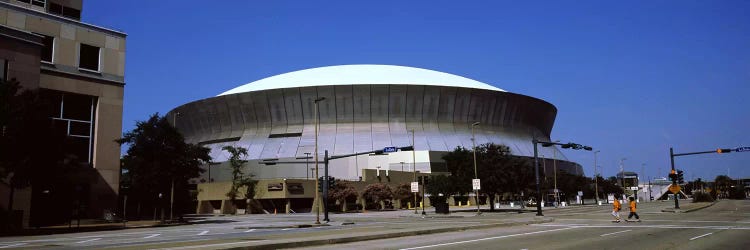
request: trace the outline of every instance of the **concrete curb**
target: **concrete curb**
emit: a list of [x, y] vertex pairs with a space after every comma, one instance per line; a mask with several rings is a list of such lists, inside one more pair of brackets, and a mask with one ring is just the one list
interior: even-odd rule
[[549, 217], [523, 221], [517, 221], [470, 226], [440, 228], [416, 230], [412, 231], [403, 231], [388, 233], [378, 233], [365, 235], [347, 236], [338, 238], [316, 239], [282, 242], [240, 247], [230, 248], [228, 249], [275, 249], [290, 248], [304, 246], [304, 247], [346, 243], [381, 239], [433, 234], [469, 230], [473, 230], [500, 227], [506, 227], [522, 225], [539, 224], [544, 223], [553, 222], [555, 218]]
[[680, 213], [686, 213], [695, 211], [709, 207], [714, 205], [717, 202], [712, 202], [710, 203], [701, 205], [693, 208], [685, 209], [680, 209], [668, 208], [660, 210], [663, 212]]

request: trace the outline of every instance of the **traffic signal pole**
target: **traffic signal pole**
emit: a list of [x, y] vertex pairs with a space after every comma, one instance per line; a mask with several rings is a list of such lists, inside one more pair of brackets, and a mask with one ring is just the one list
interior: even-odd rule
[[[720, 148], [716, 150], [708, 151], [695, 152], [685, 153], [681, 153], [675, 154], [672, 147], [670, 147], [671, 173], [675, 173], [674, 160], [674, 156], [681, 156], [701, 154], [716, 153], [722, 154], [723, 153], [728, 153], [732, 152], [732, 149], [724, 148]], [[679, 192], [675, 194], [675, 209], [679, 209]], [[750, 151], [750, 147], [740, 147], [733, 150], [739, 152]], [[672, 185], [677, 185], [677, 178], [672, 178]], [[680, 174], [681, 176], [681, 171]]]
[[[671, 172], [675, 172], [674, 159], [675, 154], [673, 152], [673, 148], [670, 147], [670, 154], [671, 168]], [[675, 193], [675, 209], [679, 209], [679, 191], [676, 195]], [[676, 178], [672, 178], [672, 185], [675, 186], [677, 185], [677, 180]]]

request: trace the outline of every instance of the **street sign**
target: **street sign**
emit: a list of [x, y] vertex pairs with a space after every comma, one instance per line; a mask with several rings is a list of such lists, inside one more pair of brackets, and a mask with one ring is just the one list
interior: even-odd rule
[[630, 190], [638, 190], [638, 187], [630, 187]]
[[735, 147], [735, 152], [745, 152], [750, 151], [750, 147], [737, 147], [736, 149]]
[[482, 189], [480, 187], [480, 179], [472, 179], [473, 190], [478, 190]]
[[417, 193], [419, 191], [419, 187], [418, 182], [411, 182], [411, 192], [413, 193]]
[[578, 196], [583, 196], [583, 192], [581, 191], [576, 192], [578, 193]]
[[384, 147], [383, 152], [386, 153], [396, 152], [397, 150], [397, 148], [395, 147]]
[[670, 185], [669, 190], [671, 192], [674, 194], [677, 194], [681, 189], [682, 188], [678, 185]]

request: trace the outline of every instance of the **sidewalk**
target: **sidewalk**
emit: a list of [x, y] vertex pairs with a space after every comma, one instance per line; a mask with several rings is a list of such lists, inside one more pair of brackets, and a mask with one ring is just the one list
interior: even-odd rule
[[81, 220], [80, 224], [74, 221], [71, 224], [50, 226], [35, 228], [28, 228], [17, 231], [4, 234], [1, 236], [45, 235], [81, 232], [102, 231], [118, 230], [134, 228], [158, 227], [183, 225], [190, 224], [185, 222], [174, 222], [174, 223], [149, 220], [128, 221], [124, 223], [122, 222], [107, 222], [87, 220]]
[[692, 201], [688, 200], [680, 200], [679, 204], [680, 208], [679, 209], [675, 209], [673, 205], [673, 200], [670, 204], [673, 206], [671, 207], [662, 209], [661, 211], [664, 212], [681, 213], [685, 213], [694, 211], [709, 207], [715, 204], [717, 202], [703, 202], [693, 203]]

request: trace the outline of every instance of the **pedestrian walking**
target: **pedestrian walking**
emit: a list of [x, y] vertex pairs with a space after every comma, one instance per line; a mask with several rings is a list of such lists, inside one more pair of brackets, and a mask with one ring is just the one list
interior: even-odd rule
[[629, 222], [634, 215], [637, 220], [637, 222], [641, 222], [641, 221], [638, 214], [636, 212], [636, 202], [634, 198], [635, 197], [630, 197], [629, 200], [629, 204], [630, 212], [627, 219], [625, 220]]
[[615, 221], [612, 222], [617, 222], [619, 223], [621, 218], [620, 217], [621, 204], [618, 199], [614, 199], [613, 206], [612, 216], [615, 218]]

